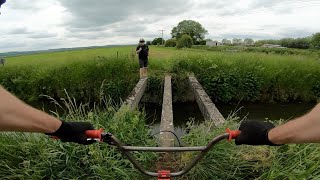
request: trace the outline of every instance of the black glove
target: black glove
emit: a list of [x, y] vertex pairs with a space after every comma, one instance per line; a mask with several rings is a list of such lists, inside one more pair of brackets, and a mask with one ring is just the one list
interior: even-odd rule
[[44, 133], [47, 135], [54, 136], [58, 137], [61, 141], [66, 142], [73, 142], [85, 145], [91, 144], [95, 142], [95, 140], [87, 140], [85, 133], [86, 130], [94, 130], [94, 128], [91, 123], [85, 122], [66, 122], [62, 121], [62, 123], [58, 130], [56, 132], [52, 133]]
[[268, 133], [271, 129], [275, 127], [272, 123], [268, 122], [258, 121], [251, 121], [247, 120], [249, 121], [243, 121], [240, 126], [239, 129], [241, 132], [240, 134], [235, 140], [236, 145], [246, 144], [249, 145], [265, 145], [276, 146], [276, 144], [273, 144], [268, 138]]

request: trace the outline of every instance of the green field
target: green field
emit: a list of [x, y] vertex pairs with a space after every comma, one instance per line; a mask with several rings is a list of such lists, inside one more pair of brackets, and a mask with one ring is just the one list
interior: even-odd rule
[[[170, 73], [179, 80], [189, 74], [194, 74], [198, 79], [215, 102], [222, 102], [226, 103], [242, 101], [255, 102], [304, 102], [316, 101], [320, 96], [320, 65], [319, 57], [313, 54], [307, 55], [287, 55], [257, 52], [229, 52], [219, 47], [218, 51], [199, 49], [178, 50], [174, 48], [151, 46], [149, 71], [150, 75], [150, 91], [157, 91], [159, 82], [164, 74]], [[95, 101], [99, 99], [101, 91], [116, 100], [126, 97], [138, 79], [138, 67], [137, 58], [133, 51], [135, 47], [119, 47], [48, 53], [13, 57], [7, 58], [7, 64], [0, 68], [0, 83], [21, 98], [29, 102], [42, 100], [38, 95], [48, 95], [55, 98], [65, 98], [64, 89], [78, 100], [85, 101], [91, 100]]]
[[[125, 143], [135, 145], [155, 145], [156, 141], [150, 134], [149, 128], [145, 125], [145, 113], [123, 111], [121, 116], [114, 117], [121, 101], [128, 95], [139, 79], [139, 69], [137, 57], [132, 52], [135, 46], [103, 48], [39, 54], [11, 57], [7, 57], [7, 65], [0, 67], [0, 84], [28, 103], [49, 102], [47, 95], [63, 104], [57, 107], [64, 110], [63, 114], [54, 114], [68, 120], [87, 120], [91, 122], [97, 127], [103, 127], [113, 133]], [[249, 50], [229, 51], [231, 47], [220, 47], [216, 49], [208, 49], [201, 47], [180, 50], [155, 46], [150, 46], [150, 73], [145, 101], [161, 102], [162, 81], [165, 74], [171, 74], [173, 78], [174, 90], [178, 95], [183, 93], [187, 86], [186, 77], [191, 74], [196, 76], [214, 102], [232, 103], [245, 102], [263, 102], [267, 103], [282, 102], [314, 102], [320, 98], [320, 63], [318, 52], [299, 50], [294, 54], [290, 48], [287, 53], [270, 50], [266, 51], [261, 49]], [[0, 179], [65, 179], [77, 177], [81, 179], [141, 179], [142, 177], [132, 166], [116, 149], [100, 144], [85, 147], [68, 143], [63, 143], [49, 139], [45, 136], [36, 134], [10, 133], [2, 133], [0, 137]], [[319, 169], [320, 156], [319, 145], [287, 145], [279, 147], [266, 147], [236, 146], [232, 143], [222, 142], [188, 175], [189, 179], [292, 179], [318, 179], [320, 174]], [[217, 129], [211, 129], [210, 121], [199, 125], [190, 124], [190, 133], [183, 138], [184, 145], [204, 145], [211, 137], [224, 131], [225, 126], [237, 128], [239, 121], [236, 117], [231, 117], [224, 126]], [[156, 159], [155, 154], [144, 154], [136, 153], [136, 157], [147, 166], [151, 167]], [[180, 157], [182, 166], [191, 158], [192, 154], [185, 154]]]

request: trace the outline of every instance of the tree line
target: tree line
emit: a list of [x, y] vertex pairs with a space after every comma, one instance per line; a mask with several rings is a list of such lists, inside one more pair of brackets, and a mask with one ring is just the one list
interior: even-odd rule
[[[192, 20], [184, 20], [179, 22], [177, 26], [173, 27], [171, 34], [172, 38], [165, 41], [162, 37], [156, 38], [152, 41], [147, 41], [147, 45], [163, 45], [167, 47], [190, 48], [194, 45], [206, 45], [206, 41], [213, 41], [210, 39], [205, 39], [205, 36], [208, 32], [200, 23]], [[255, 42], [252, 38], [247, 38], [243, 40], [238, 38], [233, 38], [232, 40], [224, 39], [220, 42], [224, 45], [244, 45], [261, 46], [265, 44], [271, 44], [280, 45], [284, 47], [291, 48], [307, 49], [310, 48], [320, 49], [320, 32], [312, 35], [312, 36], [300, 38], [285, 38], [277, 40], [269, 39], [271, 40], [259, 40]]]

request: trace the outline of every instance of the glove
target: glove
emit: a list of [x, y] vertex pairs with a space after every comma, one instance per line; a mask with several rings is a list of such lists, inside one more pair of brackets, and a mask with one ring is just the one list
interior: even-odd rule
[[275, 127], [272, 123], [268, 122], [258, 121], [243, 121], [240, 126], [239, 129], [241, 132], [240, 134], [235, 140], [236, 145], [246, 144], [249, 145], [264, 145], [277, 146], [277, 145], [272, 143], [268, 138], [268, 133], [271, 129]]
[[66, 142], [74, 142], [79, 144], [88, 145], [93, 143], [97, 141], [93, 140], [87, 140], [85, 133], [86, 130], [94, 130], [94, 128], [91, 123], [85, 122], [66, 122], [62, 121], [62, 123], [58, 130], [56, 132], [52, 133], [44, 133], [47, 135], [54, 136], [58, 137], [61, 141]]

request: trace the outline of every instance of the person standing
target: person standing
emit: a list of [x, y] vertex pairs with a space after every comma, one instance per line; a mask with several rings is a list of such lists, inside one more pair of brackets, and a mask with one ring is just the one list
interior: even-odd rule
[[147, 45], [146, 46], [145, 41], [142, 37], [139, 41], [139, 43], [136, 49], [136, 53], [137, 53], [139, 58], [140, 74], [140, 78], [147, 77], [148, 60], [149, 53], [149, 49]]
[[4, 67], [5, 63], [5, 59], [0, 57], [0, 65], [1, 63]]

